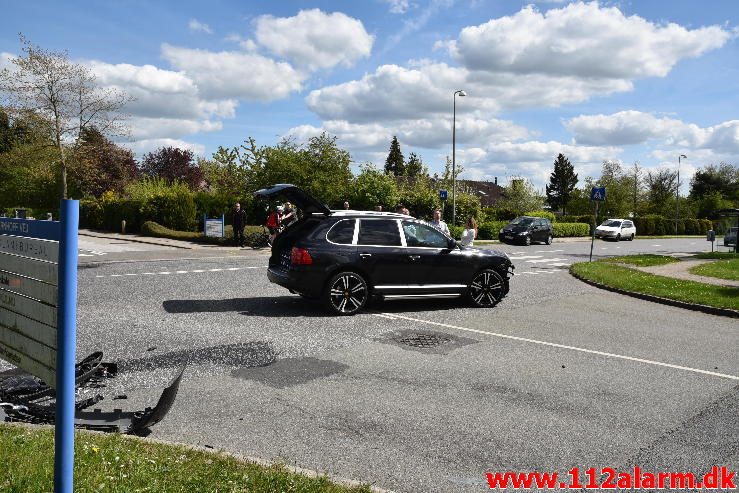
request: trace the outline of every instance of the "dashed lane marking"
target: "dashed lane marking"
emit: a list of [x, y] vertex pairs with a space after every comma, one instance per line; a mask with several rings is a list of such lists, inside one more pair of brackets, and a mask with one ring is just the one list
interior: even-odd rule
[[251, 269], [261, 269], [269, 267], [267, 266], [251, 266], [247, 267], [242, 267], [210, 269], [208, 270], [199, 269], [187, 271], [183, 270], [173, 271], [175, 272], [167, 271], [154, 272], [132, 273], [120, 274], [98, 275], [94, 276], [97, 278], [116, 277], [122, 277], [126, 276], [130, 277], [141, 276], [166, 275], [177, 274], [203, 273], [208, 272], [230, 272]]
[[516, 260], [535, 259], [539, 259], [543, 257], [540, 255], [536, 255], [534, 256], [529, 256], [509, 257], [510, 260]]
[[527, 263], [532, 263], [536, 264], [541, 263], [562, 262], [568, 259], [560, 258], [553, 258], [549, 259], [542, 259], [530, 260], [526, 260]]
[[539, 251], [534, 252], [536, 253], [549, 253], [562, 252], [565, 250], [561, 249], [557, 249], [555, 250], [551, 250]]
[[373, 315], [387, 318], [405, 320], [442, 327], [450, 329], [468, 332], [522, 342], [596, 355], [608, 358], [618, 359], [674, 369], [690, 372], [737, 381], [739, 381], [739, 376], [726, 374], [657, 361], [584, 348], [528, 338], [464, 327], [443, 323], [414, 318], [396, 314], [384, 313]]

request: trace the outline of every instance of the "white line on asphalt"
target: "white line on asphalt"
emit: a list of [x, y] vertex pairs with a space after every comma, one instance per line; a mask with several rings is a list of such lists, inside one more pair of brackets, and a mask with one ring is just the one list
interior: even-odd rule
[[565, 251], [561, 249], [557, 249], [555, 250], [537, 251], [534, 253], [549, 253], [557, 252], [561, 252]]
[[[577, 347], [533, 339], [475, 329], [408, 317], [403, 315], [393, 314], [395, 318], [443, 327], [451, 329], [469, 332], [523, 342], [558, 348], [613, 358], [681, 370], [722, 378], [739, 381], [739, 376], [731, 375], [678, 365], [640, 358]], [[384, 313], [380, 315], [390, 315]]]
[[655, 245], [650, 245], [653, 247], [661, 247], [662, 245], [657, 244]]
[[534, 259], [539, 259], [543, 257], [540, 255], [536, 255], [538, 256], [531, 256], [509, 257], [510, 260], [515, 260]]
[[511, 252], [512, 255], [516, 255], [521, 254], [530, 253], [526, 251], [521, 251], [519, 252]]
[[558, 267], [567, 267], [571, 264], [565, 263], [551, 263], [553, 264], [549, 264], [549, 266]]
[[189, 271], [175, 271], [176, 274], [184, 274], [189, 273]]
[[[199, 273], [210, 272], [214, 272], [235, 271], [249, 269], [259, 269], [266, 268], [269, 266], [248, 266], [250, 267], [231, 268], [223, 269], [219, 269], [201, 270], [201, 269], [189, 271], [176, 271], [173, 273], [180, 274]], [[172, 274], [172, 272], [164, 271], [162, 272], [155, 272], [133, 273], [120, 274], [100, 275], [96, 275], [95, 278], [116, 277], [128, 276], [151, 275], [167, 275]]]
[[567, 260], [568, 259], [560, 258], [551, 258], [553, 259], [548, 259], [528, 260], [525, 262], [530, 263], [542, 263], [555, 262], [559, 262]]

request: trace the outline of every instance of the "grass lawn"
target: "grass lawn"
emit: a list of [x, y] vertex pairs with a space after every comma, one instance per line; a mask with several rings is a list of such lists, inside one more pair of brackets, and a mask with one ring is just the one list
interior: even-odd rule
[[[251, 492], [337, 492], [370, 492], [369, 487], [351, 488], [337, 485], [324, 478], [312, 478], [289, 472], [282, 466], [265, 467], [218, 454], [191, 450], [184, 447], [157, 444], [133, 440], [117, 434], [94, 434], [77, 432], [75, 438], [75, 491], [81, 493], [102, 491], [120, 493], [153, 492]], [[52, 491], [53, 479], [54, 446], [53, 429], [34, 429], [0, 424], [0, 491], [18, 493]]]
[[712, 277], [729, 280], [739, 281], [739, 258], [732, 258], [734, 259], [721, 260], [697, 266], [690, 269], [691, 273], [699, 275]]
[[574, 264], [570, 267], [571, 272], [589, 280], [625, 290], [687, 302], [729, 309], [739, 310], [739, 289], [706, 284], [650, 274], [626, 267], [612, 264], [613, 259], [606, 259], [610, 261], [587, 262]]
[[641, 254], [643, 255], [620, 256], [601, 259], [600, 262], [618, 263], [633, 264], [642, 267], [663, 265], [680, 261], [674, 257], [651, 254]]

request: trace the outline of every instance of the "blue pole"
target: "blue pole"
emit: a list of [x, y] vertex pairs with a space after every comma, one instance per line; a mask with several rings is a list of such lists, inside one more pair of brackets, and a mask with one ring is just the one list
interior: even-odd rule
[[58, 295], [57, 362], [55, 433], [55, 456], [54, 489], [55, 493], [73, 493], [74, 439], [75, 395], [76, 326], [77, 278], [78, 243], [79, 200], [62, 200], [60, 209], [62, 229], [59, 248]]

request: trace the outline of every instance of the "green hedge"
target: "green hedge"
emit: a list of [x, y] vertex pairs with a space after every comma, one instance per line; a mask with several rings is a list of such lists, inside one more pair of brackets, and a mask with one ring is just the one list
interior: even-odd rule
[[117, 197], [111, 194], [105, 194], [99, 199], [83, 199], [80, 204], [80, 226], [89, 228], [113, 231], [121, 231], [121, 222], [126, 220], [126, 233], [138, 233], [145, 221], [153, 221], [167, 226], [174, 230], [185, 231], [195, 231], [198, 227], [198, 216], [193, 194], [183, 190], [176, 190], [171, 193], [164, 193], [143, 199], [133, 199]]
[[[648, 215], [635, 218], [634, 222], [637, 229], [637, 235], [645, 236], [658, 235], [671, 235], [675, 234], [675, 219], [667, 218], [657, 215]], [[705, 219], [700, 219], [686, 218], [677, 221], [677, 234], [694, 235], [705, 235], [712, 226], [711, 220]]]
[[555, 238], [570, 237], [577, 237], [588, 236], [590, 233], [590, 225], [583, 223], [553, 223], [553, 235]]
[[[184, 231], [172, 230], [152, 221], [146, 221], [141, 228], [141, 234], [146, 236], [204, 243], [227, 245], [233, 242], [233, 230], [231, 225], [224, 226], [224, 238], [205, 237], [203, 232]], [[262, 226], [246, 226], [244, 233], [247, 239], [251, 233], [264, 231]]]
[[507, 225], [509, 221], [492, 221], [483, 223], [478, 226], [478, 239], [483, 240], [497, 240], [500, 229]]
[[534, 211], [526, 212], [523, 216], [531, 216], [536, 217], [545, 218], [550, 220], [550, 222], [555, 222], [556, 218], [555, 214], [549, 211], [541, 210], [538, 210]]

